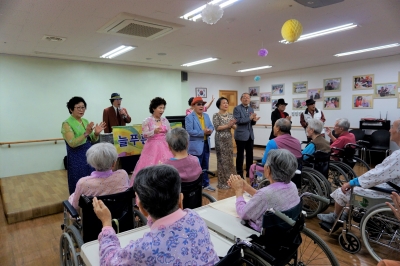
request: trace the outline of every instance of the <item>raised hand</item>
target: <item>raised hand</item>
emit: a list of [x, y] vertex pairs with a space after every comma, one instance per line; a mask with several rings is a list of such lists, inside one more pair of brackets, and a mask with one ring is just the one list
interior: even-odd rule
[[392, 192], [392, 193], [391, 197], [393, 201], [393, 206], [391, 203], [387, 202], [386, 203], [391, 209], [398, 220], [400, 220], [400, 197], [396, 192]]
[[86, 132], [88, 135], [92, 133], [94, 125], [94, 124], [95, 123], [91, 122], [87, 125], [86, 130]]
[[95, 135], [98, 136], [106, 127], [106, 123], [104, 122], [99, 123], [101, 124], [96, 124], [95, 128], [94, 126]]
[[103, 227], [108, 226], [112, 226], [111, 221], [111, 214], [109, 210], [101, 200], [97, 200], [97, 197], [94, 197], [92, 203], [94, 211], [99, 220], [102, 222]]

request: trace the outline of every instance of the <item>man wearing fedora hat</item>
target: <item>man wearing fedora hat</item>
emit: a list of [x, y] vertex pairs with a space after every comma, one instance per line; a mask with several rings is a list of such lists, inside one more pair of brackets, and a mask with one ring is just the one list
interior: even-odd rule
[[[306, 129], [308, 125], [307, 121], [310, 119], [316, 119], [322, 121], [324, 124], [326, 120], [322, 111], [317, 109], [315, 106], [315, 101], [312, 99], [307, 99], [306, 102], [307, 107], [305, 111], [300, 115], [300, 122], [304, 129], [306, 130]], [[312, 139], [307, 136], [307, 142], [310, 142], [311, 140]], [[325, 134], [325, 130], [323, 129], [321, 133], [323, 135]]]
[[[189, 135], [189, 142], [188, 153], [197, 157], [198, 157], [202, 170], [208, 170], [209, 166], [210, 148], [210, 136], [214, 129], [213, 125], [208, 115], [204, 111], [204, 106], [206, 102], [200, 97], [195, 97], [190, 105], [193, 107], [193, 112], [189, 114], [185, 117], [185, 128]], [[216, 189], [210, 185], [209, 180], [208, 174], [204, 171], [202, 185], [205, 190], [215, 191]]]
[[[291, 117], [288, 113], [284, 112], [288, 103], [287, 104], [283, 98], [279, 98], [275, 106], [277, 107], [275, 109], [272, 113], [271, 111], [271, 116], [272, 128], [269, 140], [273, 139], [277, 136], [274, 135], [274, 131], [273, 129], [277, 120], [281, 118], [283, 118], [288, 119], [291, 123]], [[290, 130], [289, 133], [290, 135]]]
[[118, 93], [112, 93], [110, 100], [112, 106], [109, 107], [104, 109], [103, 114], [103, 120], [107, 125], [105, 129], [104, 130], [105, 133], [111, 133], [112, 131], [112, 127], [115, 126], [125, 126], [126, 124], [131, 122], [131, 118], [125, 108], [121, 108], [121, 103], [122, 99]]

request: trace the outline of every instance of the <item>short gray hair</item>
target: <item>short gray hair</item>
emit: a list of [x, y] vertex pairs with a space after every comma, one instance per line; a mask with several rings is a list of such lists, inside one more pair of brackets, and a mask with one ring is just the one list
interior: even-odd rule
[[116, 148], [110, 143], [98, 143], [89, 148], [86, 153], [87, 161], [87, 163], [97, 170], [98, 171], [106, 171], [111, 169], [114, 162], [115, 163], [116, 162], [118, 158], [118, 154]]
[[289, 151], [285, 149], [275, 149], [269, 151], [267, 159], [265, 165], [270, 167], [272, 179], [278, 182], [282, 182], [286, 184], [290, 183], [291, 179], [294, 175], [297, 169], [298, 165], [296, 157]]
[[315, 134], [321, 134], [323, 127], [323, 122], [321, 120], [315, 119], [309, 119], [308, 121], [307, 119], [308, 126], [309, 128], [314, 130]]
[[291, 124], [289, 120], [284, 118], [281, 118], [277, 120], [275, 124], [275, 125], [280, 128], [279, 129], [280, 131], [285, 133], [289, 133], [291, 129]]
[[168, 132], [166, 136], [166, 140], [171, 150], [178, 152], [182, 151], [187, 150], [189, 141], [189, 135], [185, 129], [181, 128], [174, 128]]
[[348, 131], [350, 127], [350, 124], [347, 118], [339, 118], [341, 119], [337, 119], [336, 122], [337, 122], [339, 127], [343, 128], [344, 131]]

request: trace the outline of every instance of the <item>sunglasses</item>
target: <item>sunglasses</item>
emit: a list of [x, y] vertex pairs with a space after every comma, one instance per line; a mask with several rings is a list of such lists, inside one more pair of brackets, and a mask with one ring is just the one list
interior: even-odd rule
[[197, 106], [204, 106], [206, 104], [204, 103], [196, 103]]

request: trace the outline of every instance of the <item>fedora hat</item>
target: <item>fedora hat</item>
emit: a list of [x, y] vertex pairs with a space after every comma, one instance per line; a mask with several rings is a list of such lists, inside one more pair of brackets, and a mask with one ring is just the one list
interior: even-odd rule
[[205, 103], [207, 102], [203, 101], [202, 97], [195, 97], [192, 102], [191, 105], [192, 106], [193, 106], [197, 103]]
[[307, 98], [306, 103], [307, 106], [315, 104], [315, 101], [312, 99], [308, 99]]
[[288, 105], [288, 103], [285, 103], [285, 102], [283, 98], [282, 98], [278, 99], [278, 100], [275, 106], [278, 107], [280, 105]]
[[110, 100], [114, 100], [123, 99], [119, 96], [121, 95], [117, 93], [112, 93], [111, 96]]

